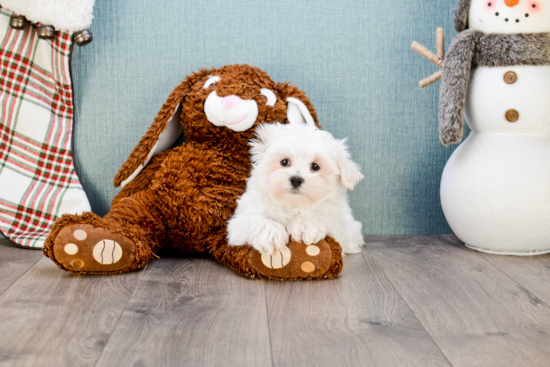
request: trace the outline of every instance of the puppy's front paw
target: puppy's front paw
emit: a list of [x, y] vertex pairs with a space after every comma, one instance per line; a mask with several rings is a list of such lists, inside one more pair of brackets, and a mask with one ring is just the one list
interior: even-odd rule
[[314, 225], [310, 223], [303, 221], [297, 220], [292, 222], [287, 226], [287, 230], [293, 240], [297, 242], [301, 242], [305, 244], [305, 245], [309, 245], [317, 243], [326, 237], [326, 233]]
[[252, 232], [249, 237], [249, 245], [263, 254], [272, 254], [275, 249], [282, 249], [288, 244], [289, 240], [288, 234], [284, 226], [277, 222], [270, 220], [265, 220], [258, 224], [253, 228], [251, 230]]

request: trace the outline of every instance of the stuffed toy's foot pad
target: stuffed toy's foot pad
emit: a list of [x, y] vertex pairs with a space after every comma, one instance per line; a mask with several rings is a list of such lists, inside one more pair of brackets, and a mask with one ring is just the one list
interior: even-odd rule
[[288, 246], [280, 250], [275, 250], [273, 254], [261, 254], [255, 250], [250, 251], [248, 261], [250, 266], [261, 278], [284, 279], [295, 279], [318, 278], [323, 276], [331, 266], [332, 256], [332, 250], [329, 244], [324, 240], [322, 240], [316, 244], [307, 246], [302, 243], [292, 241]]
[[135, 245], [131, 240], [124, 236], [114, 233], [102, 228], [98, 228], [88, 224], [74, 224], [65, 227], [60, 231], [54, 241], [54, 245], [53, 250], [55, 258], [60, 264], [68, 270], [75, 272], [108, 272], [121, 270], [131, 265], [135, 259]]

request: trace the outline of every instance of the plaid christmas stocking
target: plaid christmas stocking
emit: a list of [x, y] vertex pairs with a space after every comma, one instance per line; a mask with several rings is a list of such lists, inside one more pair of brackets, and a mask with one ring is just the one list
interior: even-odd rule
[[[39, 39], [39, 23], [27, 24], [19, 29], [10, 28], [10, 18], [13, 13], [5, 8], [0, 8], [0, 233], [19, 246], [41, 248], [56, 218], [65, 213], [79, 213], [91, 210], [87, 196], [80, 182], [74, 163], [72, 148], [74, 107], [70, 63], [74, 30], [59, 31], [72, 28], [54, 23], [51, 16], [45, 20], [54, 25], [56, 30], [51, 39]], [[12, 9], [34, 22], [44, 21], [39, 17], [49, 15], [42, 9], [37, 9], [37, 3], [27, 0], [16, 0]], [[0, 5], [7, 6], [8, 0], [0, 0]], [[84, 29], [90, 24], [73, 25]], [[62, 3], [66, 0], [56, 0], [49, 3]], [[91, 8], [89, 8], [89, 19], [91, 23]]]

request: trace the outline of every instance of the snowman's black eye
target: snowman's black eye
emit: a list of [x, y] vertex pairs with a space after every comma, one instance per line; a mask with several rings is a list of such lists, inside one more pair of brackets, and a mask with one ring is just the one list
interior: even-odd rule
[[314, 171], [316, 171], [320, 170], [320, 166], [315, 163], [312, 163], [311, 165], [311, 169]]
[[536, 8], [536, 4], [533, 4], [532, 7], [535, 8]]
[[488, 6], [491, 7], [492, 5], [491, 1], [490, 3], [489, 1]]
[[284, 159], [279, 163], [283, 166], [288, 166], [290, 163], [291, 162], [287, 159]]

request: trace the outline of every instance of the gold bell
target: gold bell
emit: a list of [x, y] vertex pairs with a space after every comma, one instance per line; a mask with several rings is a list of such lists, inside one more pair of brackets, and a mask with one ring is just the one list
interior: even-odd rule
[[73, 38], [74, 42], [79, 46], [84, 46], [92, 42], [93, 38], [92, 32], [87, 29], [74, 33]]
[[29, 24], [29, 23], [25, 17], [21, 15], [12, 15], [10, 19], [10, 27], [17, 30], [22, 30], [26, 28]]
[[47, 25], [42, 25], [37, 28], [38, 37], [42, 39], [52, 39], [56, 36], [56, 32], [53, 26]]

